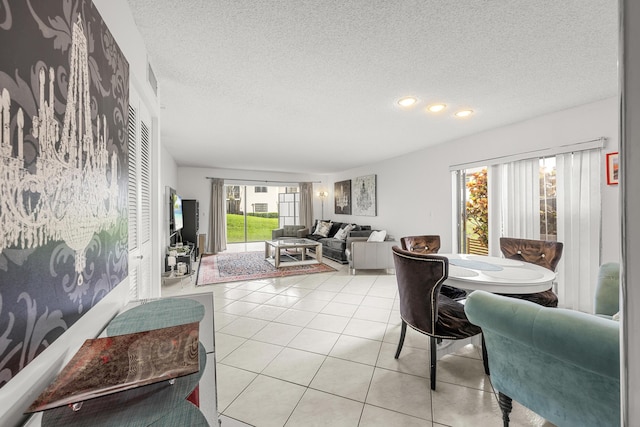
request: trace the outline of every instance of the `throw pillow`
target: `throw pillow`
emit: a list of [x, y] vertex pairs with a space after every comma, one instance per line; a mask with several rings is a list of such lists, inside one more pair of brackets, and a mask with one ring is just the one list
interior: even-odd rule
[[334, 238], [340, 240], [344, 240], [346, 235], [346, 228], [342, 228], [338, 230], [333, 237]]
[[342, 228], [337, 231], [333, 237], [340, 240], [346, 240], [350, 231], [352, 231], [355, 227], [355, 225], [351, 224], [347, 224]]
[[344, 239], [346, 240], [347, 237], [349, 237], [349, 233], [355, 229], [356, 227], [356, 225], [354, 224], [349, 224], [344, 228], [345, 230]]
[[345, 239], [348, 237], [350, 232], [356, 229], [356, 224], [348, 224], [346, 228], [345, 226], [346, 231], [345, 232]]
[[383, 242], [385, 239], [387, 234], [386, 230], [382, 230], [378, 231], [372, 231], [367, 241], [370, 242]]
[[313, 234], [318, 235], [324, 237], [328, 237], [328, 234], [331, 228], [332, 224], [331, 222], [320, 221], [317, 226]]

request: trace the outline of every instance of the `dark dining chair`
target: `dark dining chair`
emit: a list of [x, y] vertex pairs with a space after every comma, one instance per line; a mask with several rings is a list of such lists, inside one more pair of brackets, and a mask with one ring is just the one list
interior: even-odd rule
[[431, 254], [424, 254], [408, 251], [395, 246], [392, 248], [400, 301], [400, 312], [402, 321], [400, 338], [395, 356], [396, 360], [400, 355], [406, 334], [407, 326], [430, 337], [430, 373], [431, 389], [435, 391], [436, 376], [437, 344], [443, 340], [453, 340], [464, 339], [481, 333], [481, 329], [477, 326], [470, 323], [466, 316], [463, 304], [440, 293], [443, 282], [447, 279], [449, 263], [447, 258]]
[[[409, 236], [401, 237], [400, 241], [403, 250], [425, 254], [434, 254], [438, 252], [440, 248], [440, 235], [419, 235], [417, 236]], [[453, 299], [458, 300], [466, 298], [467, 294], [463, 289], [447, 285], [443, 285], [441, 288], [441, 294], [445, 295]]]
[[429, 254], [438, 252], [441, 246], [440, 241], [440, 235], [420, 235], [418, 236], [409, 236], [401, 237], [400, 241], [402, 249], [414, 252]]
[[[554, 241], [547, 241], [504, 237], [500, 237], [500, 248], [505, 258], [523, 261], [541, 266], [555, 272], [562, 255], [563, 249], [563, 243]], [[558, 307], [558, 298], [551, 288], [545, 291], [531, 294], [500, 294], [502, 295], [531, 301], [543, 306], [550, 307]]]

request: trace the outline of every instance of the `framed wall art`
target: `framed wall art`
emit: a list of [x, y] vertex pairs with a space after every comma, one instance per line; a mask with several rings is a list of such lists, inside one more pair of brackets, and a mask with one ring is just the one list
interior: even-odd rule
[[337, 182], [334, 185], [335, 209], [335, 214], [341, 214], [350, 215], [352, 211], [351, 204], [351, 180], [347, 180], [343, 181]]
[[606, 153], [606, 165], [607, 185], [615, 185], [619, 184], [619, 152]]
[[355, 178], [353, 184], [353, 215], [370, 216], [377, 216], [376, 189], [376, 175], [374, 174]]
[[129, 64], [91, 0], [68, 0], [64, 1], [5, 1], [0, 13], [0, 51], [4, 52], [0, 66], [0, 114], [3, 120], [3, 134], [0, 138], [0, 224], [0, 387], [2, 387], [128, 276], [127, 190], [128, 172], [127, 120], [129, 105]]

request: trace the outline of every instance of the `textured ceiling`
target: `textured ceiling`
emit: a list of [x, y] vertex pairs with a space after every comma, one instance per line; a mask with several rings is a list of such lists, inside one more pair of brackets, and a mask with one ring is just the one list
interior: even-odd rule
[[[475, 133], [617, 95], [618, 0], [381, 0], [128, 0], [145, 43], [161, 90], [161, 140], [178, 165], [292, 172], [331, 173], [393, 157]], [[416, 95], [422, 102], [410, 110], [400, 110], [394, 102], [403, 95]], [[448, 103], [450, 109], [437, 115], [426, 115], [424, 105], [437, 101]], [[466, 120], [454, 119], [451, 112], [458, 107], [471, 107], [476, 113]]]

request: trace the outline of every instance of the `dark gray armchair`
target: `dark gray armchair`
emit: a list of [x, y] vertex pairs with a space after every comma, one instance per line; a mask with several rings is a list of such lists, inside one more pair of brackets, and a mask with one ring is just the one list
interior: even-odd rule
[[272, 240], [276, 240], [282, 238], [302, 238], [306, 237], [309, 233], [309, 229], [304, 225], [286, 225], [280, 228], [272, 230]]

